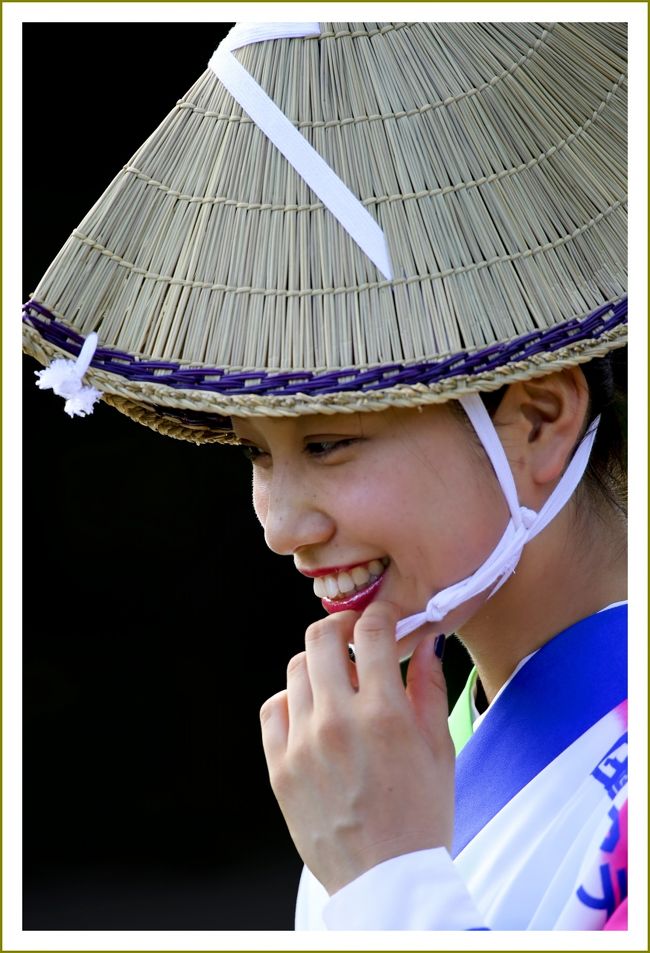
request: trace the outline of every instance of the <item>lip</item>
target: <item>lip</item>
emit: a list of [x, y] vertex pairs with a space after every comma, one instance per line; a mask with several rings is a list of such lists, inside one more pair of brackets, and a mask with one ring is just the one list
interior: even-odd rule
[[364, 562], [359, 562], [342, 566], [328, 567], [315, 570], [308, 570], [295, 566], [301, 574], [310, 578], [317, 578], [325, 575], [336, 574], [345, 571], [349, 571], [357, 567], [367, 565], [371, 560]]
[[322, 607], [330, 614], [350, 610], [361, 612], [373, 601], [380, 589], [385, 578], [388, 566], [383, 573], [369, 584], [366, 588], [354, 593], [350, 597], [343, 599], [331, 600], [325, 597], [321, 598]]

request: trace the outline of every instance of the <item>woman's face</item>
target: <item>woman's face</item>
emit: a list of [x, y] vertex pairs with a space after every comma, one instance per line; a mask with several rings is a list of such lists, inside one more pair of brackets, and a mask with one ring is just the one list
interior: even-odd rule
[[[253, 464], [253, 501], [269, 547], [276, 553], [293, 557], [297, 570], [312, 578], [315, 592], [327, 613], [350, 609], [361, 611], [378, 595], [398, 605], [401, 618], [422, 611], [433, 594], [472, 573], [485, 560], [501, 537], [508, 519], [507, 505], [488, 460], [465, 421], [445, 406], [416, 409], [394, 409], [366, 414], [234, 420], [235, 430]], [[481, 597], [451, 614], [439, 631], [456, 630], [486, 599]], [[411, 652], [423, 629], [403, 639], [404, 657]]]

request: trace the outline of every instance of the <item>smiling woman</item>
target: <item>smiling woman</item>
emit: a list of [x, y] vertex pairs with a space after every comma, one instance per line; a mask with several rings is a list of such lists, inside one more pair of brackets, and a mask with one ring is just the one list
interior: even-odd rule
[[[253, 498], [256, 513], [264, 528], [267, 545], [278, 554], [292, 556], [299, 572], [316, 577], [314, 590], [327, 613], [349, 609], [361, 612], [376, 596], [399, 604], [403, 618], [419, 610], [432, 594], [478, 567], [497, 543], [507, 519], [507, 505], [486, 459], [480, 467], [462, 422], [444, 406], [418, 409], [392, 409], [372, 415], [307, 416], [282, 420], [234, 420], [235, 433], [246, 443], [248, 454], [256, 434], [253, 456]], [[413, 638], [399, 645], [405, 658], [411, 654]], [[361, 591], [341, 599], [357, 586]], [[491, 519], [485, 519], [486, 501]]]
[[[25, 350], [47, 364], [39, 383], [67, 399], [68, 412], [100, 399], [152, 430], [198, 444], [237, 443], [252, 464], [254, 508], [268, 547], [310, 578], [325, 615], [306, 626], [293, 618], [285, 591], [269, 600], [263, 629], [278, 646], [289, 632], [304, 632], [304, 650], [292, 650], [285, 681], [269, 683], [260, 716], [270, 782], [304, 866], [296, 916], [297, 929], [622, 929], [627, 908], [626, 534], [623, 465], [604, 443], [616, 437], [614, 354], [626, 345], [625, 26], [600, 23], [262, 23], [231, 30], [204, 73], [122, 170], [71, 236], [24, 306]], [[446, 637], [454, 632], [467, 648], [475, 666], [450, 718], [441, 659]]]

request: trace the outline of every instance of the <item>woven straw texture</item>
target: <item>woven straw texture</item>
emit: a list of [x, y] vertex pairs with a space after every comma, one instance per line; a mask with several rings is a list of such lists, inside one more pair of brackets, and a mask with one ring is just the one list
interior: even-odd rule
[[[100, 347], [86, 376], [117, 409], [164, 433], [201, 442], [222, 438], [227, 416], [372, 410], [444, 400], [590, 359], [626, 342], [619, 306], [626, 289], [626, 37], [624, 24], [322, 23], [320, 37], [255, 43], [236, 52], [238, 59], [377, 220], [387, 238], [395, 279], [387, 281], [208, 69], [118, 175], [71, 236], [31, 296], [25, 311], [24, 349], [41, 361], [76, 354], [87, 333], [98, 331]], [[443, 376], [420, 375], [421, 367], [453, 359]], [[534, 336], [536, 349], [502, 347]], [[572, 332], [559, 339], [552, 334], [566, 325]], [[598, 324], [590, 316], [607, 304]]]

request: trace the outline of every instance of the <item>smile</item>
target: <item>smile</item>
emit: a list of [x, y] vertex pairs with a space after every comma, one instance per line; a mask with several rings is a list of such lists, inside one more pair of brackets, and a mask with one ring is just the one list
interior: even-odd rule
[[330, 612], [339, 609], [356, 608], [362, 597], [373, 596], [378, 588], [389, 562], [388, 557], [381, 559], [373, 559], [369, 562], [350, 567], [315, 577], [314, 582], [314, 593], [319, 599], [323, 599], [325, 607]]

